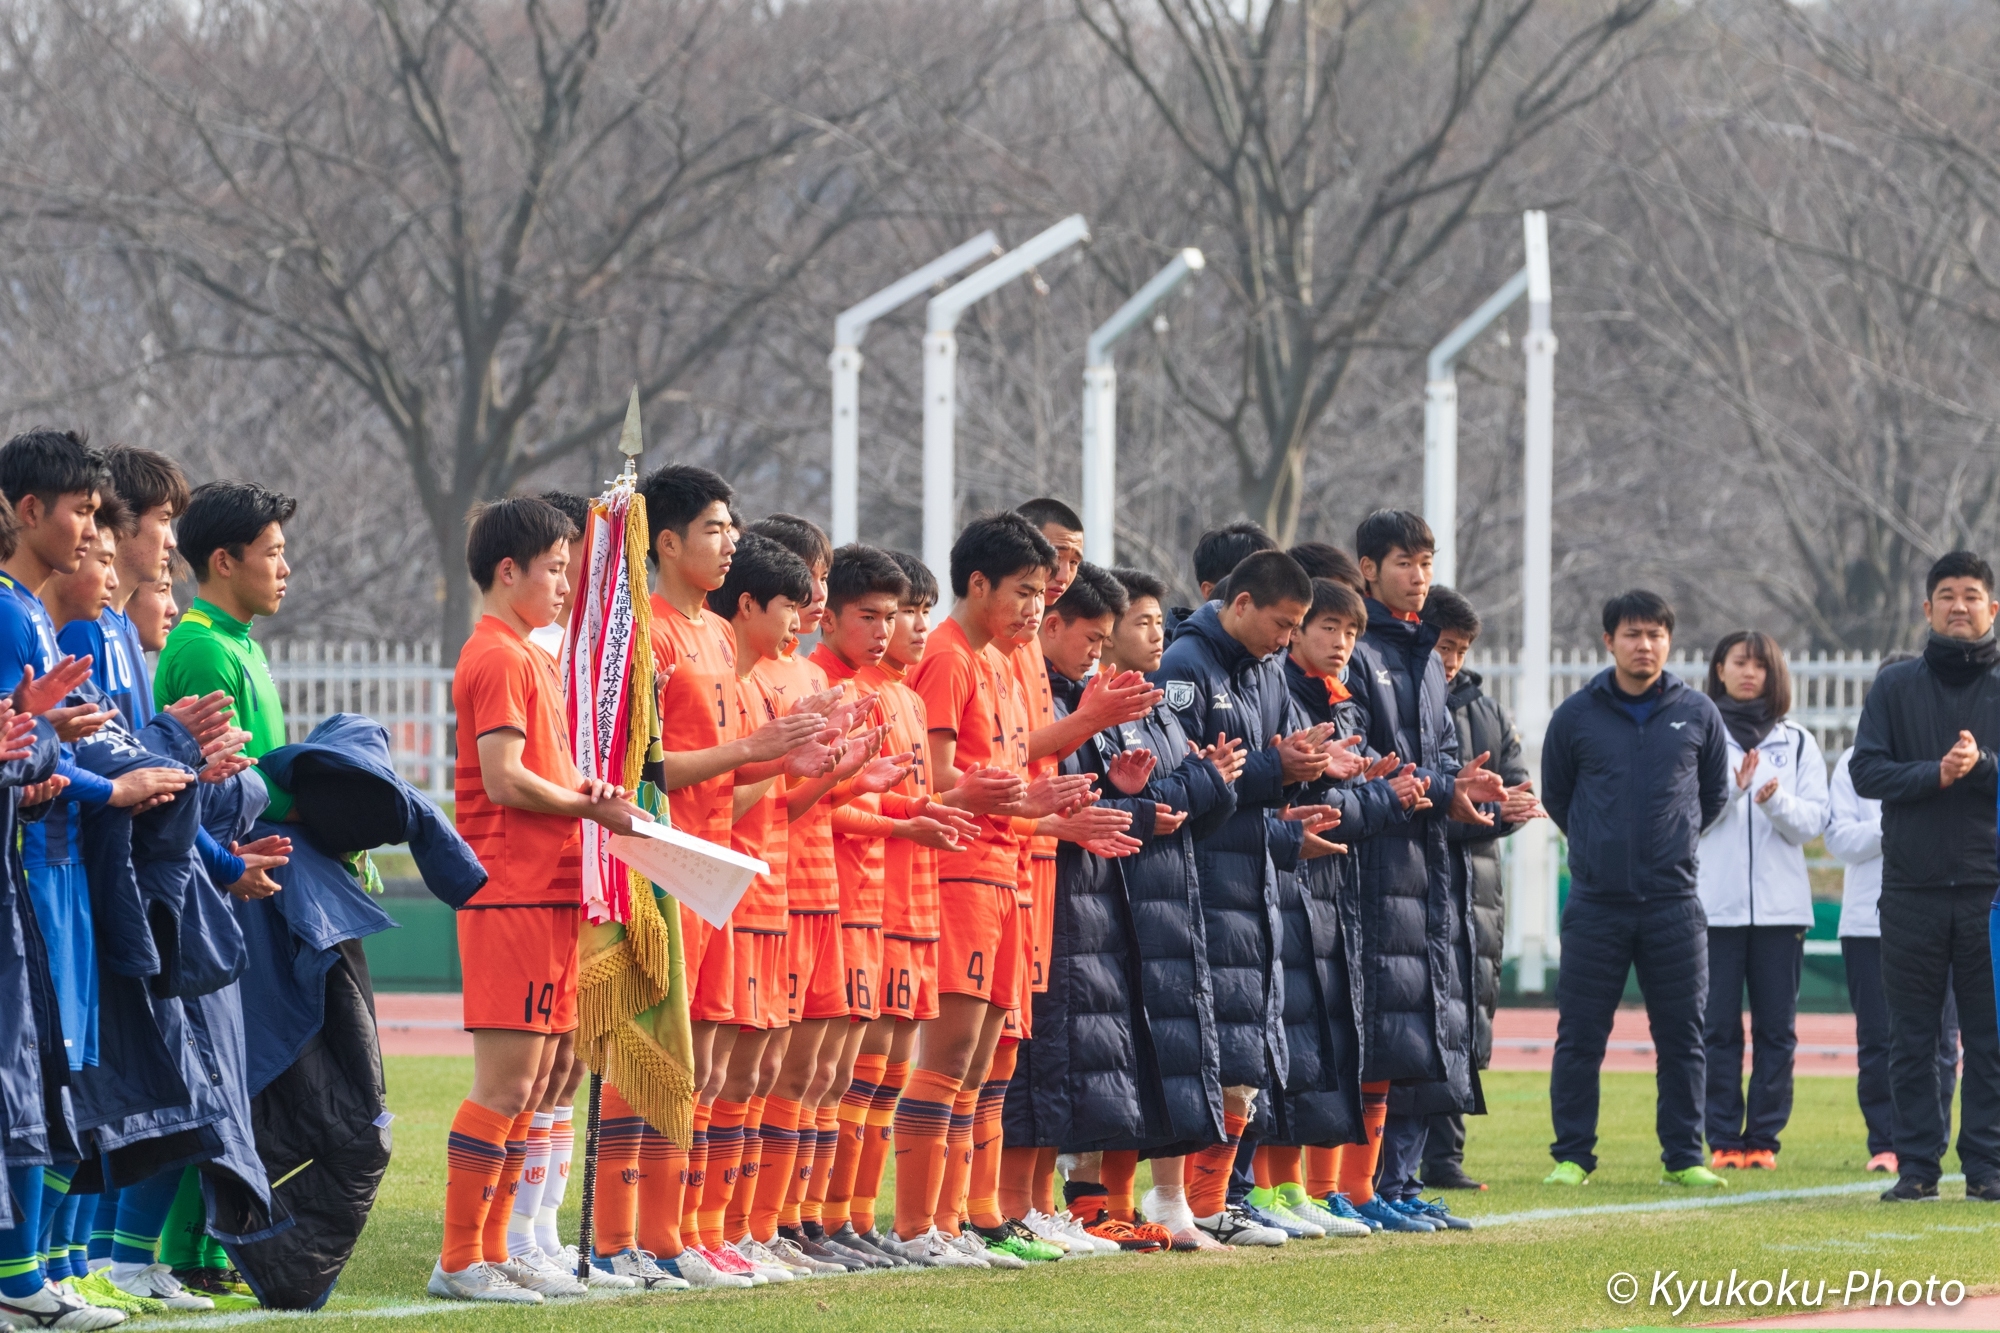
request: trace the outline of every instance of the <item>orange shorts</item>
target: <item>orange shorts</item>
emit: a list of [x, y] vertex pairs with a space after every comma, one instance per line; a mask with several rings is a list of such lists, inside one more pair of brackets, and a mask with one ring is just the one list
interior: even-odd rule
[[746, 1029], [768, 1030], [786, 1026], [786, 961], [787, 935], [760, 933], [733, 929], [734, 951], [734, 1023]]
[[1056, 884], [1056, 861], [1054, 857], [1038, 855], [1031, 859], [1032, 928], [1028, 983], [1031, 992], [1042, 993], [1048, 989], [1048, 961], [1052, 947]]
[[697, 1022], [731, 1022], [734, 1017], [734, 949], [729, 928], [712, 926], [683, 904], [680, 908], [682, 927], [685, 978], [689, 995], [690, 1019]]
[[794, 1022], [847, 1017], [848, 1006], [843, 986], [843, 954], [839, 916], [835, 913], [792, 913], [786, 943], [787, 1021]]
[[457, 939], [463, 978], [463, 1020], [466, 1030], [510, 1030], [548, 1034], [568, 1033], [577, 1027], [578, 944], [581, 907], [504, 906], [463, 909], [456, 914]]
[[938, 992], [937, 942], [884, 937], [882, 944], [882, 959], [875, 999], [881, 1016], [908, 1021], [924, 1021], [939, 1017]]
[[1024, 942], [1021, 927], [1026, 914], [1019, 905], [1015, 885], [963, 879], [940, 881], [940, 938], [938, 942], [938, 988], [941, 994], [973, 995], [1005, 1010], [1017, 1007], [1024, 992]]
[[871, 1020], [881, 1015], [884, 939], [880, 928], [871, 926], [844, 926], [841, 933], [842, 958], [845, 976], [845, 996], [850, 1017], [860, 1021]]

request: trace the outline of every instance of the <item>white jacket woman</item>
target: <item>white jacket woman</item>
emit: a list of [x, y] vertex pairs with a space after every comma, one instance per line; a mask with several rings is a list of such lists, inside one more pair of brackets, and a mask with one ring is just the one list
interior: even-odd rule
[[1725, 813], [1704, 834], [1699, 845], [1698, 893], [1711, 927], [1784, 925], [1812, 927], [1814, 918], [1804, 847], [1826, 830], [1830, 807], [1828, 777], [1822, 750], [1811, 732], [1784, 717], [1754, 747], [1758, 759], [1743, 782], [1746, 752], [1733, 734], [1729, 742], [1731, 773], [1737, 775]]

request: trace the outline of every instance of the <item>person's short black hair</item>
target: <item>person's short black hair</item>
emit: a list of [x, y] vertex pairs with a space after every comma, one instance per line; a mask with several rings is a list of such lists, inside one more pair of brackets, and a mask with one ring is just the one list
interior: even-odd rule
[[1309, 625], [1326, 615], [1338, 616], [1354, 624], [1358, 633], [1365, 633], [1368, 618], [1362, 595], [1344, 582], [1316, 576], [1312, 581], [1312, 600], [1304, 622]]
[[1434, 552], [1436, 548], [1435, 538], [1428, 524], [1420, 515], [1407, 510], [1381, 509], [1369, 514], [1356, 529], [1355, 554], [1358, 559], [1367, 559], [1379, 564], [1394, 550], [1399, 548], [1412, 555], [1424, 552]]
[[1644, 589], [1633, 589], [1618, 595], [1605, 602], [1602, 617], [1603, 630], [1606, 635], [1615, 635], [1620, 625], [1630, 622], [1642, 625], [1659, 625], [1671, 635], [1675, 627], [1675, 616], [1671, 605], [1659, 594]]
[[893, 550], [888, 553], [903, 573], [908, 583], [908, 590], [904, 596], [904, 605], [934, 607], [939, 601], [939, 589], [933, 573], [919, 557], [906, 552]]
[[825, 532], [809, 520], [786, 513], [774, 513], [748, 527], [749, 531], [778, 542], [797, 555], [811, 568], [829, 568], [834, 556], [834, 550]]
[[828, 612], [833, 615], [863, 597], [873, 594], [890, 594], [901, 604], [907, 599], [910, 583], [902, 568], [889, 552], [877, 547], [856, 543], [839, 548], [832, 554], [827, 581]]
[[1465, 634], [1469, 640], [1476, 639], [1481, 631], [1481, 621], [1476, 611], [1464, 597], [1449, 587], [1433, 585], [1420, 612], [1423, 623], [1434, 626], [1441, 631], [1451, 631]]
[[578, 534], [571, 518], [555, 505], [540, 497], [508, 497], [475, 506], [468, 518], [467, 563], [472, 579], [483, 592], [492, 588], [499, 563], [509, 558], [524, 571], [535, 558], [573, 539]]
[[1261, 609], [1287, 600], [1309, 608], [1314, 599], [1313, 581], [1297, 561], [1283, 551], [1272, 549], [1253, 553], [1232, 569], [1217, 594], [1226, 607], [1240, 595], [1248, 593], [1254, 606]]
[[96, 527], [101, 531], [109, 531], [117, 537], [136, 536], [140, 511], [134, 509], [114, 490], [107, 489], [99, 492], [99, 504], [93, 516]]
[[1991, 565], [1975, 552], [1956, 550], [1945, 554], [1932, 564], [1926, 576], [1926, 600], [1930, 598], [1938, 584], [1948, 578], [1976, 578], [1990, 594], [1995, 590], [1995, 578]]
[[690, 524], [718, 500], [730, 505], [734, 498], [734, 491], [725, 480], [711, 470], [688, 464], [666, 464], [645, 475], [639, 482], [638, 493], [645, 502], [648, 522], [648, 561], [657, 564], [658, 537], [668, 530], [685, 539]]
[[1054, 547], [1028, 519], [1013, 511], [983, 515], [969, 523], [951, 547], [948, 567], [954, 596], [967, 596], [971, 576], [981, 573], [992, 585], [1031, 569], [1053, 570], [1056, 558]]
[[152, 450], [126, 445], [112, 445], [103, 451], [102, 457], [110, 475], [111, 488], [128, 509], [134, 530], [138, 519], [151, 510], [165, 506], [174, 517], [185, 513], [190, 500], [190, 488], [179, 466], [170, 458]]
[[1129, 567], [1117, 567], [1110, 570], [1111, 575], [1119, 581], [1126, 594], [1128, 605], [1144, 597], [1150, 597], [1164, 606], [1169, 589], [1164, 580], [1144, 571]]
[[1242, 520], [1205, 533], [1197, 541], [1193, 554], [1193, 563], [1198, 584], [1219, 584], [1245, 558], [1255, 553], [1277, 549], [1278, 544], [1259, 524]]
[[1025, 518], [1039, 530], [1052, 525], [1074, 532], [1084, 531], [1083, 521], [1073, 508], [1058, 500], [1047, 497], [1039, 497], [1027, 501], [1017, 506], [1014, 512]]
[[560, 490], [548, 490], [540, 493], [538, 498], [560, 510], [576, 529], [572, 540], [580, 539], [586, 531], [592, 502], [582, 495]]
[[811, 573], [805, 562], [782, 544], [758, 534], [745, 532], [740, 538], [728, 573], [722, 585], [706, 594], [706, 604], [709, 610], [724, 618], [733, 620], [738, 613], [741, 595], [748, 593], [759, 608], [766, 608], [774, 597], [785, 596], [802, 606], [811, 599]]
[[195, 572], [197, 584], [209, 581], [211, 557], [219, 549], [240, 560], [246, 546], [272, 525], [290, 521], [297, 507], [296, 499], [247, 481], [222, 480], [205, 483], [192, 491], [188, 507], [177, 526], [177, 545]]
[[1364, 583], [1358, 565], [1348, 552], [1329, 543], [1313, 541], [1296, 544], [1287, 551], [1314, 579], [1327, 579], [1346, 584], [1357, 592], [1364, 592]]
[[17, 505], [29, 494], [37, 496], [47, 505], [53, 505], [61, 495], [101, 492], [110, 489], [110, 475], [101, 454], [89, 447], [87, 432], [40, 427], [16, 435], [0, 447], [0, 490], [9, 505]]
[[1049, 610], [1049, 614], [1061, 616], [1065, 621], [1092, 620], [1108, 615], [1116, 618], [1123, 615], [1129, 606], [1129, 600], [1122, 584], [1111, 572], [1088, 562], [1082, 562], [1065, 592]]

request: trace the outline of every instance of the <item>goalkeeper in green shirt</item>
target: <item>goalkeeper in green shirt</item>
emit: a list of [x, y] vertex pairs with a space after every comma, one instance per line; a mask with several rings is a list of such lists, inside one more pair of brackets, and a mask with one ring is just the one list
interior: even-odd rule
[[[252, 483], [220, 480], [196, 488], [178, 525], [178, 547], [194, 569], [199, 595], [169, 635], [154, 674], [154, 696], [158, 706], [220, 690], [234, 701], [234, 722], [252, 735], [243, 752], [255, 758], [288, 743], [282, 704], [262, 648], [251, 636], [253, 618], [274, 616], [283, 601], [290, 570], [286, 561], [283, 525], [295, 513], [296, 500]], [[282, 822], [292, 809], [292, 796], [265, 777], [271, 800], [263, 818]]]

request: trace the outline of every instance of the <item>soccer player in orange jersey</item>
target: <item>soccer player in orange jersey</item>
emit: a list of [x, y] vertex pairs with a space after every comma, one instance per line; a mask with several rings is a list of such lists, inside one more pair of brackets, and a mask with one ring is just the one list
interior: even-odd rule
[[[1006, 769], [1019, 781], [1018, 795], [991, 808], [970, 848], [944, 855], [940, 866], [939, 1017], [924, 1024], [917, 1068], [904, 1099], [947, 1107], [942, 1135], [912, 1126], [909, 1149], [898, 1139], [897, 1231], [889, 1238], [898, 1254], [915, 1262], [959, 1266], [1022, 1262], [960, 1232], [960, 1198], [977, 1151], [971, 1125], [1007, 1013], [1020, 1004], [1026, 982], [1017, 890], [1021, 848], [1015, 822], [1077, 809], [1091, 800], [1091, 779], [1084, 775], [1028, 777], [1028, 727], [1007, 697], [1019, 693], [1001, 649], [1038, 624], [1054, 550], [1027, 520], [1016, 514], [995, 514], [973, 521], [953, 544], [951, 572], [955, 602], [952, 613], [931, 635], [911, 684], [924, 701], [929, 731], [930, 782], [939, 792], [952, 792], [968, 772], [988, 766]], [[998, 1155], [997, 1122], [985, 1148]], [[954, 1074], [958, 1089], [943, 1101]]]
[[458, 915], [466, 1025], [474, 1037], [473, 1087], [454, 1118], [449, 1141], [443, 1253], [429, 1280], [430, 1293], [448, 1298], [503, 1303], [540, 1304], [544, 1294], [577, 1295], [585, 1289], [553, 1264], [509, 1263], [505, 1230], [523, 1159], [510, 1145], [525, 1143], [533, 1108], [541, 1102], [562, 1035], [576, 1028], [577, 946], [581, 907], [581, 819], [592, 819], [618, 833], [650, 818], [613, 785], [583, 779], [571, 757], [563, 719], [562, 690], [553, 658], [527, 640], [532, 630], [555, 621], [565, 600], [570, 519], [542, 500], [519, 497], [486, 506], [474, 515], [468, 541], [468, 566], [483, 595], [482, 618], [459, 655], [453, 689], [457, 721], [456, 826], [490, 873], [488, 881]]

